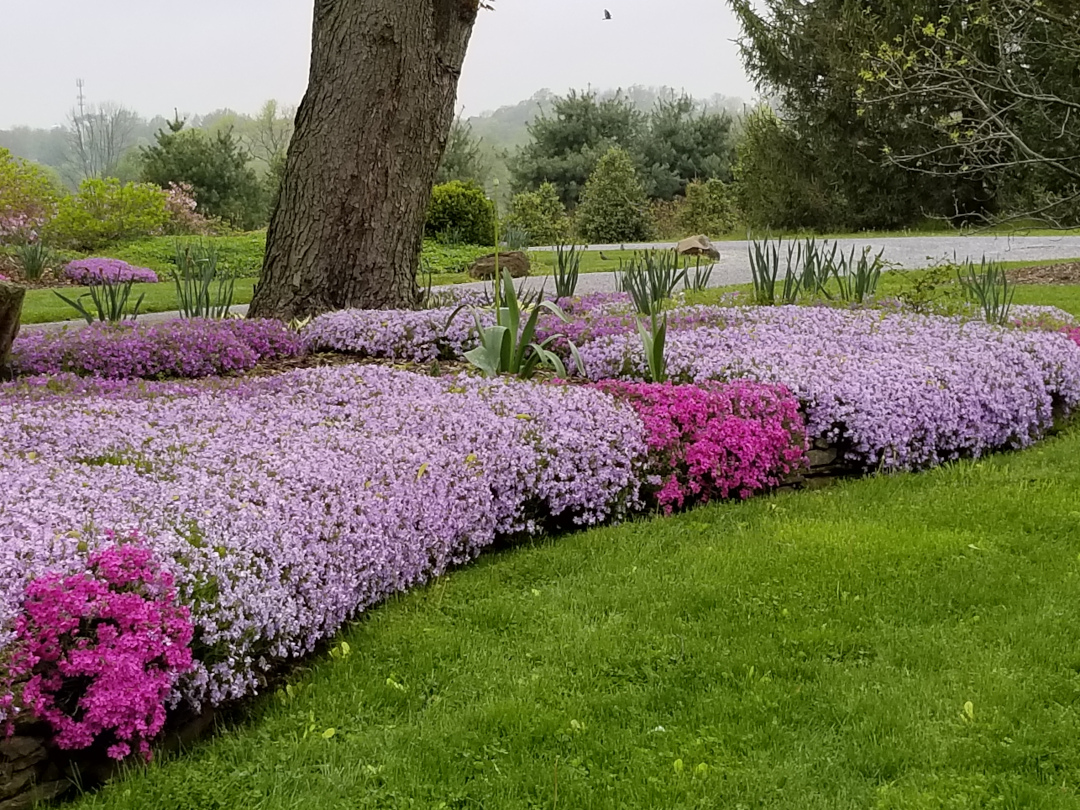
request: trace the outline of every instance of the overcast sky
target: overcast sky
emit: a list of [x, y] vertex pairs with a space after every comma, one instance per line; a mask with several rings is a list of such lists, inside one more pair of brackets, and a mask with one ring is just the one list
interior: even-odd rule
[[[306, 85], [310, 43], [312, 0], [0, 0], [4, 30], [0, 56], [0, 129], [16, 125], [49, 126], [63, 122], [76, 94], [75, 79], [85, 79], [88, 101], [116, 101], [142, 114], [205, 113], [222, 107], [252, 113], [268, 97], [297, 104]], [[636, 84], [673, 86], [703, 97], [716, 93], [750, 99], [753, 91], [742, 71], [734, 43], [739, 29], [724, 0], [497, 0], [495, 12], [480, 12], [459, 90], [459, 102], [468, 116], [522, 100], [545, 86], [561, 94], [572, 87], [605, 89]], [[602, 21], [605, 5], [614, 19]]]

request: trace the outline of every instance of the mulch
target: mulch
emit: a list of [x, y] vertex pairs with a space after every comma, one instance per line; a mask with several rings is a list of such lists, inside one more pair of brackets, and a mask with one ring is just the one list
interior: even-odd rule
[[1010, 282], [1021, 285], [1080, 285], [1080, 262], [1069, 262], [1014, 269], [1007, 271]]

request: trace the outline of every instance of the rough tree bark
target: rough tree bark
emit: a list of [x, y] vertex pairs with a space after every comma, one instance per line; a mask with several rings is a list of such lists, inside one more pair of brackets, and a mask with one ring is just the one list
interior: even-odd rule
[[294, 137], [288, 151], [282, 193], [269, 227], [262, 279], [250, 308], [250, 316], [290, 319], [348, 307], [385, 308], [412, 305], [417, 297], [415, 275], [431, 187], [453, 119], [459, 75], [478, 10], [478, 0], [316, 0], [309, 86], [298, 112]]
[[0, 381], [10, 379], [10, 349], [19, 332], [21, 312], [25, 294], [25, 288], [11, 283], [0, 282]]

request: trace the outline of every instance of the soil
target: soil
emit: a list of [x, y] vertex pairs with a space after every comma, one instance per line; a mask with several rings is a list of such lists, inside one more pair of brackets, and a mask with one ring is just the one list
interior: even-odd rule
[[1016, 284], [1061, 285], [1080, 285], [1080, 262], [1069, 262], [1021, 268], [1008, 271], [1009, 280]]

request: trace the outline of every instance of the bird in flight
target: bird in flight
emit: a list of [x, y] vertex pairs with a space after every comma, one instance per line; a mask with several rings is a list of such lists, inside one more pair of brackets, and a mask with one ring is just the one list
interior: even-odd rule
[[604, 20], [611, 20], [612, 16], [609, 10], [605, 9], [604, 12]]

